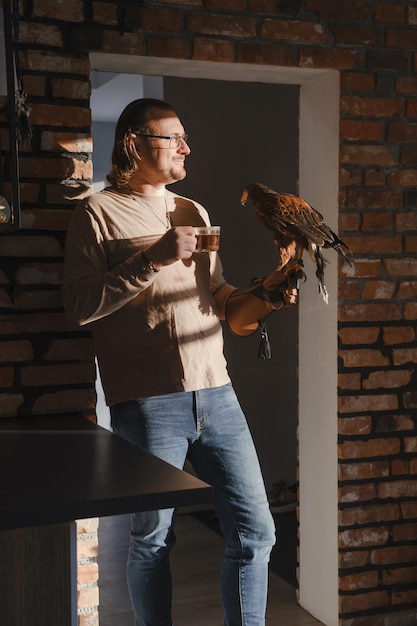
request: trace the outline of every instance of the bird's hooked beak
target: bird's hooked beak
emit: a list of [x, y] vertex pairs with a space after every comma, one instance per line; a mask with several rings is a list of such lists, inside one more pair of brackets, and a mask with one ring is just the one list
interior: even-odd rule
[[245, 205], [249, 197], [249, 193], [247, 188], [246, 187], [243, 191], [240, 202], [241, 202], [242, 205]]

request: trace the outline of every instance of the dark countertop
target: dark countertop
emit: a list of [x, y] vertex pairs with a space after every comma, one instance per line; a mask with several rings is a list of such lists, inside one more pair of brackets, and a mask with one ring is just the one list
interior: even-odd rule
[[45, 417], [0, 419], [0, 530], [64, 522], [83, 518], [122, 514], [137, 511], [205, 503], [210, 502], [212, 495], [210, 486], [196, 478], [141, 450], [135, 446], [88, 420], [81, 417]]

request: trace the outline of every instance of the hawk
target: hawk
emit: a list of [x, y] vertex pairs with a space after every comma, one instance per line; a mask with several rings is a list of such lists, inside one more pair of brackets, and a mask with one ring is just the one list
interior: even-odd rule
[[306, 249], [316, 266], [316, 275], [318, 280], [319, 292], [328, 304], [328, 293], [324, 280], [324, 271], [326, 263], [322, 253], [322, 248], [332, 248], [350, 263], [346, 253], [350, 251], [348, 247], [325, 222], [323, 216], [302, 198], [289, 194], [279, 193], [260, 183], [251, 183], [243, 191], [241, 202], [243, 206], [249, 198], [252, 202], [253, 209], [260, 222], [268, 229], [274, 232], [274, 242], [280, 251], [285, 251], [294, 240], [296, 245], [296, 253], [294, 259], [287, 263], [286, 273], [289, 277], [304, 278], [302, 255]]

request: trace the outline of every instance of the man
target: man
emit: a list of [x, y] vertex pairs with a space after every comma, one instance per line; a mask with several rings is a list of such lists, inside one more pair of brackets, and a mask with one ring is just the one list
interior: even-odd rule
[[[91, 324], [106, 401], [110, 408], [113, 431], [180, 469], [188, 457], [197, 475], [214, 487], [214, 505], [226, 543], [221, 583], [226, 626], [262, 626], [265, 622], [268, 562], [274, 539], [274, 527], [255, 449], [243, 414], [230, 382], [223, 351], [221, 320], [225, 318], [236, 334], [249, 334], [271, 311], [296, 302], [297, 291], [289, 286], [283, 267], [295, 253], [292, 245], [283, 255], [281, 266], [262, 283], [241, 292], [225, 282], [217, 252], [195, 254], [196, 240], [194, 227], [210, 223], [208, 213], [200, 204], [167, 190], [165, 186], [186, 177], [184, 162], [190, 151], [182, 122], [166, 102], [145, 98], [128, 104], [117, 123], [108, 188], [82, 201], [75, 210], [67, 238], [64, 283], [64, 304], [69, 317], [79, 325]], [[174, 509], [133, 514], [128, 565], [128, 583], [136, 626], [171, 626], [171, 578], [168, 554], [174, 543]]]

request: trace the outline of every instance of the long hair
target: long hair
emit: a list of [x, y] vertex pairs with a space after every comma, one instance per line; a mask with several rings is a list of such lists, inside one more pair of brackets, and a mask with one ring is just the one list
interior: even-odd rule
[[130, 179], [137, 168], [137, 164], [130, 154], [128, 148], [128, 140], [131, 132], [135, 131], [146, 133], [146, 125], [151, 118], [150, 112], [155, 109], [167, 111], [176, 114], [171, 105], [161, 100], [150, 98], [144, 98], [135, 100], [128, 104], [122, 112], [118, 120], [115, 131], [115, 138], [112, 153], [112, 166], [107, 178], [110, 184], [120, 187], [128, 185]]

